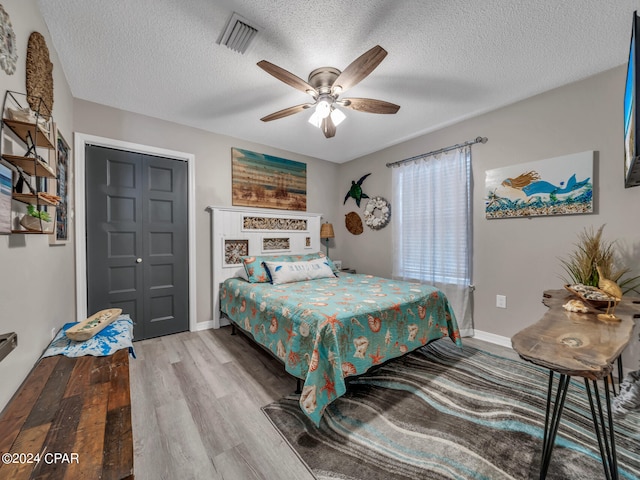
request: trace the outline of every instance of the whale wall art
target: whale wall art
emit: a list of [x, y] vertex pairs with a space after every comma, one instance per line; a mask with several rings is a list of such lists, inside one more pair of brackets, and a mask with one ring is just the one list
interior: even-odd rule
[[485, 210], [487, 219], [593, 213], [593, 177], [594, 151], [588, 151], [564, 156], [489, 170], [486, 172], [485, 187]]

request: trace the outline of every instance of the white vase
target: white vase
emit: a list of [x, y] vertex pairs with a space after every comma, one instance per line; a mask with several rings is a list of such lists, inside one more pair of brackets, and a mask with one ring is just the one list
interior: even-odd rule
[[19, 223], [27, 230], [35, 232], [52, 233], [53, 231], [53, 222], [45, 221], [30, 215], [23, 215]]

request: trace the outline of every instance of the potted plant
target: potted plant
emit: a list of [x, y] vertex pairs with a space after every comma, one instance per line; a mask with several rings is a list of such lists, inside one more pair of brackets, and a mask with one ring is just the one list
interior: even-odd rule
[[38, 210], [34, 205], [27, 205], [27, 214], [23, 215], [19, 223], [27, 230], [37, 232], [53, 232], [53, 223], [49, 214], [46, 210]]
[[638, 293], [640, 285], [640, 276], [622, 279], [631, 269], [627, 267], [616, 268], [616, 261], [615, 242], [606, 241], [602, 237], [604, 224], [595, 233], [592, 227], [584, 230], [579, 236], [579, 241], [576, 245], [576, 250], [571, 253], [567, 259], [559, 259], [568, 277], [563, 279], [565, 283], [574, 284], [579, 284], [596, 287], [598, 286], [600, 276], [597, 269], [599, 267], [603, 277], [617, 283], [625, 294], [631, 291]]

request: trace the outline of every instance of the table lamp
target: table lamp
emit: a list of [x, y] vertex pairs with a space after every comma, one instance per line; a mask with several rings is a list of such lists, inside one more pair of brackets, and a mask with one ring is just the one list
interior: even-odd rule
[[320, 235], [321, 239], [322, 239], [326, 240], [327, 256], [328, 258], [329, 240], [330, 238], [334, 238], [335, 237], [334, 233], [333, 224], [327, 222], [321, 225]]

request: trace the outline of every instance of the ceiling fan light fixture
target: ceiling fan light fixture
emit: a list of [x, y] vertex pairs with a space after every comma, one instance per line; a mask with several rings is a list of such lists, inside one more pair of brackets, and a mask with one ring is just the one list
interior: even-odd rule
[[257, 66], [284, 83], [313, 97], [314, 102], [286, 108], [261, 118], [265, 122], [286, 117], [311, 107], [315, 107], [308, 120], [311, 124], [320, 129], [326, 138], [333, 138], [336, 133], [336, 126], [343, 122], [347, 116], [338, 106], [358, 111], [379, 114], [396, 114], [400, 106], [385, 101], [368, 98], [349, 98], [338, 100], [339, 95], [350, 89], [364, 79], [377, 67], [387, 54], [385, 50], [377, 44], [348, 65], [343, 71], [328, 66], [317, 68], [310, 73], [307, 82], [286, 70], [265, 60], [258, 62]]
[[320, 98], [317, 104], [315, 112], [323, 119], [329, 116], [331, 112], [332, 99], [326, 98]]
[[337, 126], [345, 120], [346, 116], [342, 111], [336, 108], [333, 108], [330, 115], [331, 119], [333, 122], [335, 126]]
[[316, 109], [313, 113], [308, 120], [309, 123], [318, 128], [320, 128], [322, 123], [323, 118], [319, 116], [319, 115]]

